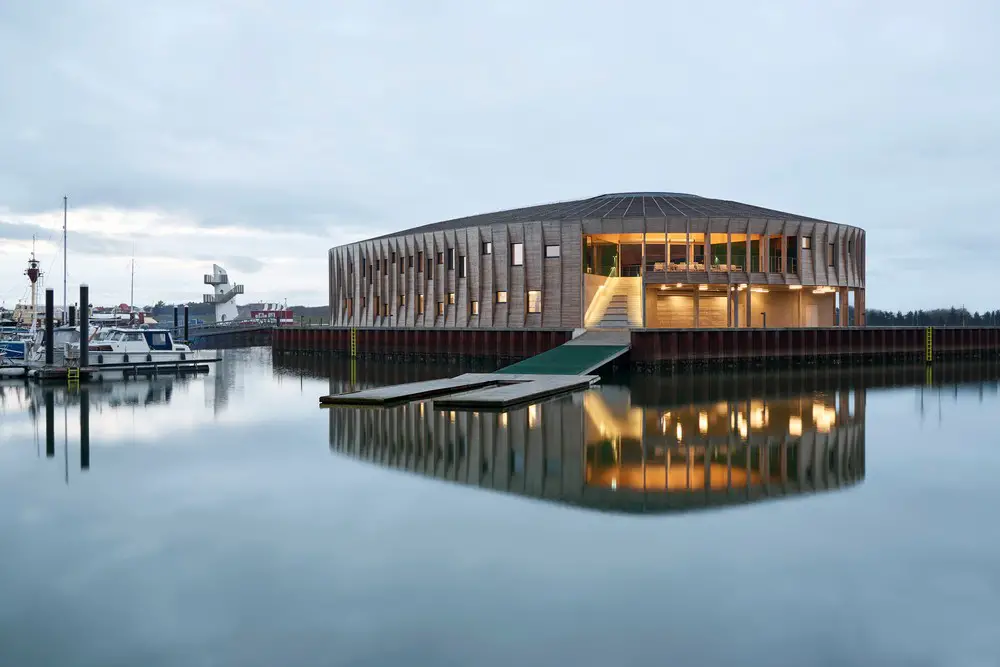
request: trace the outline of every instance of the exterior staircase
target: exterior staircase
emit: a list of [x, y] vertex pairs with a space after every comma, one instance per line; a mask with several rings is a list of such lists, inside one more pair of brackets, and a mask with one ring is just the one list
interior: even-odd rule
[[609, 329], [626, 329], [642, 327], [642, 296], [641, 277], [609, 277], [588, 313], [586, 320], [586, 328]]

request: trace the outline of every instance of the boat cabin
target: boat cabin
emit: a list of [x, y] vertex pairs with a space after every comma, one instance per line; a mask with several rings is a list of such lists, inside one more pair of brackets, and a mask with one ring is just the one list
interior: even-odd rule
[[99, 330], [90, 341], [90, 349], [97, 351], [103, 350], [110, 351], [114, 349], [123, 347], [130, 351], [171, 351], [175, 349], [172, 337], [169, 331], [161, 329], [138, 329], [113, 327]]

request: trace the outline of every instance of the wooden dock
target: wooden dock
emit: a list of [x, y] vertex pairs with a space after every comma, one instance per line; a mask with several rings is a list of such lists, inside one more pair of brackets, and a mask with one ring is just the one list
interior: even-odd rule
[[26, 374], [28, 378], [40, 381], [67, 381], [74, 376], [74, 371], [78, 372], [75, 376], [80, 381], [87, 381], [108, 371], [121, 373], [126, 376], [169, 374], [200, 373], [208, 372], [210, 368], [209, 364], [221, 361], [221, 358], [191, 359], [184, 361], [156, 362], [116, 363], [93, 365], [80, 368], [71, 366], [26, 366]]
[[319, 402], [323, 405], [351, 405], [390, 406], [412, 401], [438, 397], [434, 402], [438, 407], [499, 409], [590, 386], [598, 380], [598, 376], [580, 375], [533, 375], [486, 373], [466, 373], [453, 378], [401, 384], [321, 397]]

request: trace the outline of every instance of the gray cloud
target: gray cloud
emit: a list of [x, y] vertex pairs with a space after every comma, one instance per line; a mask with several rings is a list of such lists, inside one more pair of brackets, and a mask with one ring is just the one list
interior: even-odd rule
[[[399, 1], [325, 3], [305, 1], [273, 10], [229, 1], [101, 4], [64, 0], [47, 3], [5, 3], [0, 9], [0, 61], [17, 65], [0, 69], [0, 154], [13, 157], [0, 171], [0, 204], [25, 212], [56, 207], [63, 192], [77, 205], [98, 204], [188, 212], [204, 224], [304, 229], [328, 235], [331, 244], [459, 215], [618, 190], [667, 189], [722, 197], [864, 226], [869, 232], [869, 262], [889, 256], [903, 228], [909, 240], [960, 263], [980, 253], [955, 243], [998, 209], [1000, 112], [1000, 4], [980, 2], [797, 3], [628, 1], [612, 10], [598, 2], [410, 3]], [[942, 275], [900, 264], [896, 282], [872, 282], [868, 304], [918, 306]], [[985, 307], [991, 296], [984, 288], [976, 297]]]
[[230, 256], [225, 259], [226, 266], [245, 273], [257, 273], [263, 268], [264, 264], [260, 261], [250, 257], [240, 256]]
[[[92, 234], [71, 231], [67, 231], [67, 243], [74, 251], [97, 255], [116, 255], [127, 254], [131, 252], [131, 245], [125, 242]], [[8, 239], [26, 241], [30, 241], [33, 237], [40, 241], [49, 241], [62, 245], [62, 233], [30, 223], [16, 224], [0, 220], [0, 239]]]

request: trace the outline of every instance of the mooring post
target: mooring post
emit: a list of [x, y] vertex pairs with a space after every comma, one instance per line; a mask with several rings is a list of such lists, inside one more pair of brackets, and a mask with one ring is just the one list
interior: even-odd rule
[[[45, 419], [46, 421], [46, 458], [52, 458], [55, 454], [55, 430], [54, 407], [54, 392], [50, 389], [44, 392]], [[51, 293], [53, 290], [47, 290]]]
[[70, 327], [75, 326], [76, 322], [76, 306], [72, 305], [68, 305], [68, 323]]
[[189, 306], [185, 304], [183, 312], [183, 334], [184, 332], [183, 340], [189, 344]]
[[173, 333], [176, 337], [179, 327], [179, 311], [176, 305], [173, 308]]
[[80, 341], [79, 368], [86, 368], [89, 364], [89, 286], [86, 284], [81, 284], [80, 289], [80, 308], [79, 317], [81, 336]]
[[45, 315], [45, 364], [50, 367], [54, 362], [54, 346], [53, 342], [54, 328], [54, 289], [48, 288], [45, 295], [46, 310]]
[[89, 422], [90, 405], [89, 398], [89, 390], [85, 388], [81, 388], [80, 393], [80, 466], [81, 470], [88, 470], [90, 466]]

